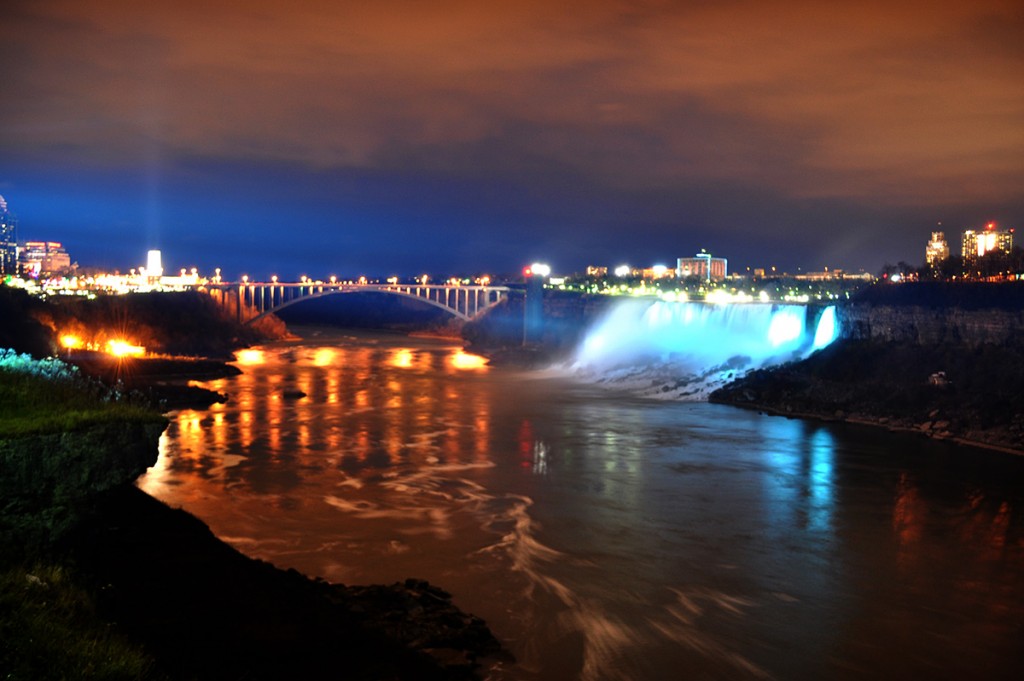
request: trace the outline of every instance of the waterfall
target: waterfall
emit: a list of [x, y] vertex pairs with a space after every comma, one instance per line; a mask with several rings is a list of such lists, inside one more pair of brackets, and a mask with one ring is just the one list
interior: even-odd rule
[[808, 324], [808, 307], [800, 305], [744, 303], [716, 304], [638, 300], [620, 301], [588, 331], [576, 354], [571, 367], [586, 380], [627, 389], [644, 395], [676, 399], [705, 399], [710, 391], [750, 370], [800, 359], [832, 342], [836, 335], [835, 311], [833, 307], [826, 308]]

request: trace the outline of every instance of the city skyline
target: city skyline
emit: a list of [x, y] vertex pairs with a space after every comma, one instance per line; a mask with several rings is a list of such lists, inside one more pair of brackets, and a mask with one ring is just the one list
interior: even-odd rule
[[[94, 272], [117, 275], [144, 275], [163, 255], [160, 249], [148, 249], [144, 259], [105, 267], [90, 263], [73, 262], [63, 243], [50, 240], [28, 240], [20, 238], [4, 247], [4, 253], [16, 246], [18, 268], [31, 264], [33, 272], [27, 270], [22, 274], [36, 278], [45, 270], [47, 277], [71, 276], [71, 271]], [[663, 259], [649, 263], [633, 263], [619, 262], [615, 266], [592, 264], [580, 269], [552, 271], [549, 264], [542, 264], [552, 276], [607, 276], [612, 270], [617, 278], [641, 276], [645, 279], [659, 279], [668, 271], [678, 278], [686, 277], [683, 273], [696, 268], [701, 277], [710, 275], [703, 262], [715, 263], [714, 277], [720, 280], [726, 279], [728, 258], [701, 250], [697, 255]], [[986, 234], [985, 250], [1012, 251], [1015, 228], [999, 229], [995, 223], [989, 223], [981, 228], [963, 230], [960, 254], [951, 253], [942, 231], [933, 231], [925, 247], [924, 260], [920, 263], [898, 261], [899, 266], [928, 268], [951, 256], [963, 259], [978, 256], [977, 242], [981, 234]], [[177, 256], [167, 273], [173, 276], [176, 271], [201, 279], [214, 278], [218, 281], [279, 281], [293, 283], [309, 281], [367, 281], [365, 272], [349, 272], [338, 274], [337, 269], [330, 269], [330, 274], [304, 272], [290, 277], [243, 267], [237, 272], [227, 271], [220, 267], [212, 267], [204, 271], [195, 265], [196, 259], [187, 256]], [[415, 269], [416, 274], [407, 273], [375, 274], [369, 276], [373, 282], [424, 280], [427, 276], [434, 282], [451, 278], [468, 281], [482, 277], [490, 280], [492, 274], [502, 281], [514, 280], [530, 273], [530, 269], [539, 264], [520, 264], [520, 270], [486, 272], [478, 268], [456, 272], [426, 271], [422, 268]], [[826, 265], [819, 269], [799, 266], [789, 269], [755, 265], [742, 268], [732, 276], [762, 278], [812, 275], [861, 278], [878, 272], [862, 269], [852, 271]], [[42, 252], [52, 250], [62, 266], [57, 269], [45, 269], [41, 264], [51, 256]], [[17, 217], [6, 211], [6, 200], [0, 195], [1, 216]], [[886, 262], [882, 272], [894, 264]], [[674, 259], [676, 266], [663, 264]], [[28, 260], [21, 262], [30, 251]], [[162, 264], [157, 267], [163, 273]]]
[[922, 4], [846, 3], [825, 9], [809, 3], [571, 3], [561, 8], [527, 2], [486, 9], [460, 1], [432, 5], [301, 2], [285, 10], [272, 3], [132, 3], [69, 0], [45, 3], [14, 2], [0, 31], [0, 58], [8, 75], [0, 124], [0, 187], [26, 238], [60, 240], [81, 263], [123, 268], [151, 248], [188, 256], [198, 268], [318, 276], [337, 271], [383, 276], [433, 270], [515, 272], [525, 263], [545, 259], [560, 271], [579, 271], [592, 264], [669, 264], [702, 248], [729, 258], [732, 270], [759, 267], [877, 271], [885, 262], [922, 261], [921, 243], [936, 228], [958, 232], [991, 222], [1013, 228], [1024, 219], [1024, 200], [1018, 179], [1024, 169], [1024, 59], [1019, 41], [1024, 15], [1016, 3], [991, 1], [953, 8]]

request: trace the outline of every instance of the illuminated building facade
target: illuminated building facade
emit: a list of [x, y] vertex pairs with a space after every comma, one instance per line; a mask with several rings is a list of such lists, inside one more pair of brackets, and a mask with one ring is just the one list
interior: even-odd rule
[[940, 262], [949, 258], [950, 253], [948, 243], [945, 238], [944, 232], [932, 232], [931, 240], [927, 243], [925, 260], [928, 267], [934, 267]]
[[994, 223], [989, 223], [984, 230], [978, 231], [970, 230], [963, 232], [962, 245], [962, 255], [965, 261], [971, 262], [992, 251], [1002, 251], [1008, 253], [1013, 249], [1013, 229], [1007, 230], [997, 230]]
[[643, 268], [641, 271], [641, 277], [645, 280], [654, 280], [672, 276], [674, 274], [673, 270], [664, 265], [656, 265], [649, 268]]
[[16, 218], [8, 211], [7, 204], [4, 198], [0, 195], [0, 276], [17, 275], [18, 252], [16, 234]]
[[21, 266], [23, 274], [34, 277], [46, 276], [66, 272], [71, 269], [71, 258], [60, 242], [38, 241], [27, 241], [20, 244], [18, 261]]
[[163, 275], [162, 255], [160, 250], [149, 250], [147, 253], [147, 263], [145, 267], [141, 268], [141, 274], [150, 284], [154, 284], [158, 283]]
[[608, 267], [592, 266], [588, 266], [586, 270], [587, 276], [598, 277], [606, 277], [608, 274]]
[[678, 258], [676, 272], [677, 276], [681, 279], [693, 276], [699, 277], [711, 281], [720, 281], [725, 279], [727, 275], [727, 258], [714, 257], [703, 251], [693, 257], [685, 258]]

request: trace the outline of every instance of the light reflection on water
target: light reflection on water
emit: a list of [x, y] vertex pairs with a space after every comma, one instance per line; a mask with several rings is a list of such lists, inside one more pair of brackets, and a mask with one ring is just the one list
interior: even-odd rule
[[494, 672], [494, 679], [661, 679], [688, 671], [693, 678], [761, 678], [964, 677], [983, 664], [993, 677], [1020, 671], [1014, 653], [1023, 619], [1020, 461], [974, 467], [970, 457], [992, 456], [905, 436], [763, 416], [712, 405], [638, 401], [558, 379], [487, 368], [452, 347], [404, 339], [347, 338], [332, 342], [270, 345], [242, 364], [244, 374], [208, 384], [231, 399], [204, 412], [179, 411], [161, 441], [161, 457], [139, 486], [170, 504], [184, 506], [249, 555], [345, 583], [390, 582], [417, 575], [452, 590], [460, 606], [484, 617], [521, 662]]

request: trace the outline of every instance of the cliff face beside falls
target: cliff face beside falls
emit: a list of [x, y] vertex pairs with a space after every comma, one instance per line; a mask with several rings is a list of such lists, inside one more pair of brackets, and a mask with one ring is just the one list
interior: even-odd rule
[[974, 348], [986, 345], [1005, 346], [1019, 343], [1024, 332], [1024, 309], [989, 307], [982, 308], [940, 307], [916, 305], [875, 304], [867, 302], [856, 302], [837, 308], [842, 338], [921, 345], [951, 345]]

